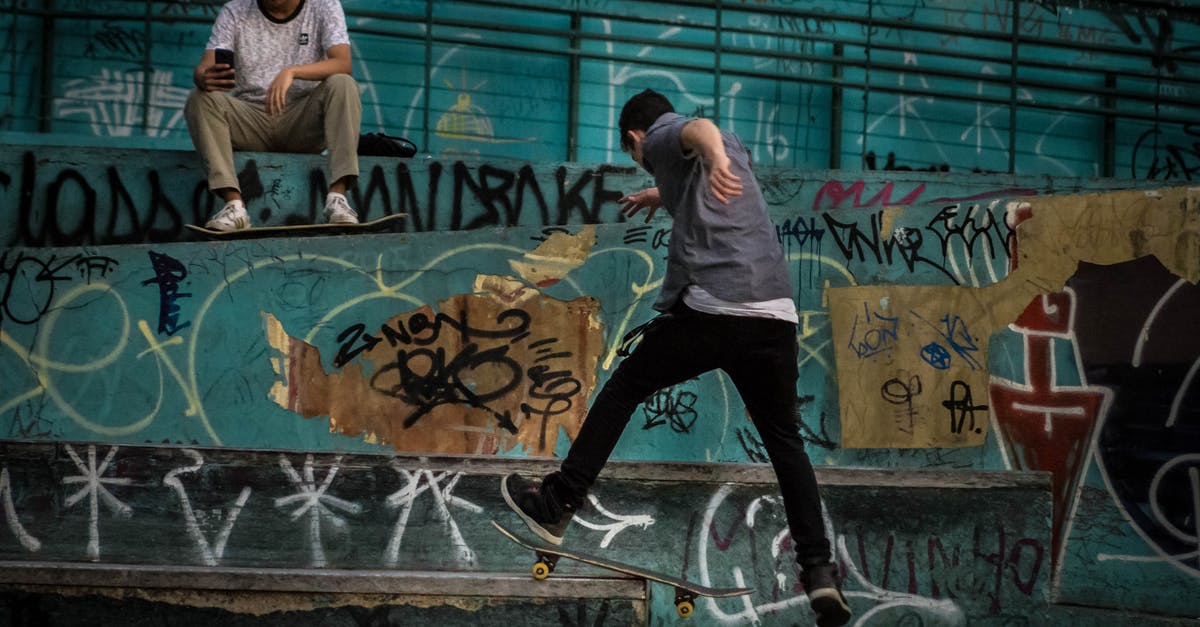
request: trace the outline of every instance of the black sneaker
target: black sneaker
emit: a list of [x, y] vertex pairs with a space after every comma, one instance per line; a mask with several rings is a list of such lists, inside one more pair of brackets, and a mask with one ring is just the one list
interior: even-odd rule
[[837, 566], [831, 562], [803, 568], [800, 579], [816, 617], [817, 627], [839, 627], [846, 624], [851, 617], [851, 611], [840, 589]]
[[569, 513], [561, 513], [556, 520], [552, 518], [551, 509], [545, 501], [545, 496], [540, 489], [540, 483], [526, 479], [515, 473], [502, 478], [501, 491], [505, 501], [537, 536], [556, 546], [562, 543], [565, 531], [574, 515]]

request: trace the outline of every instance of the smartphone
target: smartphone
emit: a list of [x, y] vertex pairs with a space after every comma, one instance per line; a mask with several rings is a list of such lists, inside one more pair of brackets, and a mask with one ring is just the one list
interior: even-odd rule
[[219, 48], [215, 50], [215, 63], [220, 64], [227, 64], [230, 68], [234, 68], [234, 51], [227, 49]]

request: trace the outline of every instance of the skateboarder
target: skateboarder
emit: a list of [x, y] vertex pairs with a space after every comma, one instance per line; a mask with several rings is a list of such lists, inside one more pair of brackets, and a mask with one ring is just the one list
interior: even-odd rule
[[194, 89], [184, 107], [189, 131], [206, 170], [209, 188], [226, 203], [204, 226], [212, 230], [227, 231], [251, 227], [234, 168], [233, 150], [318, 153], [328, 147], [331, 181], [323, 212], [330, 223], [355, 223], [359, 220], [344, 194], [358, 177], [357, 147], [362, 107], [357, 83], [351, 76], [351, 49], [342, 6], [337, 0], [232, 0], [223, 6], [214, 24], [202, 59], [194, 69]]
[[772, 462], [780, 488], [804, 586], [821, 627], [844, 625], [852, 615], [841, 590], [822, 520], [817, 482], [798, 430], [797, 363], [796, 315], [787, 265], [758, 183], [751, 169], [749, 152], [734, 133], [719, 130], [709, 119], [680, 117], [665, 96], [647, 89], [625, 103], [619, 121], [621, 149], [655, 178], [656, 186], [624, 197], [622, 212], [629, 218], [646, 209], [646, 221], [662, 206], [673, 218], [665, 276], [654, 308], [662, 313], [643, 327], [639, 344], [620, 364], [595, 398], [580, 432], [558, 471], [533, 481], [512, 473], [504, 478], [500, 489], [506, 502], [539, 537], [559, 545], [567, 527], [612, 452], [635, 408], [655, 391], [721, 368], [735, 384]]

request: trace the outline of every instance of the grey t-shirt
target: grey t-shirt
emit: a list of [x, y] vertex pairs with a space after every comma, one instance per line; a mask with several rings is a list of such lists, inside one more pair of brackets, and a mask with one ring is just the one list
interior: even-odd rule
[[694, 284], [720, 299], [734, 303], [749, 303], [792, 297], [791, 281], [776, 230], [769, 217], [765, 200], [751, 167], [749, 153], [735, 133], [721, 131], [725, 151], [730, 160], [732, 172], [741, 179], [744, 191], [724, 204], [711, 195], [707, 165], [697, 152], [684, 152], [680, 139], [683, 127], [692, 119], [672, 113], [662, 115], [647, 131], [642, 144], [643, 160], [654, 175], [663, 205], [673, 219], [666, 274], [654, 308], [661, 311], [669, 310], [687, 286]]
[[[277, 20], [268, 16], [260, 9], [256, 0], [230, 0], [222, 9], [214, 23], [206, 49], [226, 48], [234, 51], [236, 85], [230, 95], [262, 106], [265, 102], [268, 87], [280, 71], [287, 67], [312, 63], [325, 59], [329, 47], [349, 43], [344, 13], [338, 0], [302, 0], [295, 14], [284, 20]], [[314, 88], [318, 82], [295, 79], [288, 92], [288, 102]]]

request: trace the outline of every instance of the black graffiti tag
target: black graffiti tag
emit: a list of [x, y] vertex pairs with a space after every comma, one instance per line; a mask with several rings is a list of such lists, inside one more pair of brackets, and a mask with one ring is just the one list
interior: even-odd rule
[[[483, 349], [472, 340], [477, 338], [504, 339], [514, 342], [529, 336], [530, 315], [523, 310], [510, 309], [496, 315], [496, 328], [486, 329], [471, 326], [465, 309], [455, 317], [440, 312], [431, 318], [426, 312], [417, 312], [393, 325], [384, 324], [379, 337], [365, 333], [365, 324], [354, 324], [337, 337], [343, 343], [334, 363], [340, 367], [363, 351], [368, 350], [385, 341], [393, 348], [398, 347], [394, 359], [380, 367], [370, 380], [372, 389], [401, 400], [417, 409], [403, 421], [407, 429], [440, 405], [461, 404], [488, 411], [505, 430], [515, 434], [517, 430], [509, 411], [499, 412], [488, 407], [488, 403], [504, 396], [519, 386], [522, 380], [521, 366], [508, 354], [509, 345]], [[444, 347], [429, 348], [447, 328], [458, 332], [455, 346], [460, 346], [459, 352], [451, 357]]]
[[975, 411], [986, 411], [989, 406], [984, 404], [974, 405], [970, 386], [962, 381], [954, 381], [951, 387], [950, 398], [941, 404], [950, 412], [950, 432], [954, 434], [961, 434], [965, 428], [974, 433], [982, 433], [982, 428], [976, 426]]
[[[405, 350], [398, 350], [396, 360], [383, 366], [371, 377], [371, 388], [417, 407], [403, 422], [405, 428], [411, 427], [438, 406], [448, 404], [462, 404], [487, 411], [497, 420], [500, 426], [511, 433], [516, 433], [517, 429], [508, 411], [501, 413], [489, 408], [486, 403], [502, 397], [520, 384], [521, 368], [508, 354], [507, 344], [482, 351], [475, 343], [469, 343], [449, 361], [444, 348]], [[473, 373], [490, 372], [487, 377], [472, 377]], [[480, 387], [483, 380], [491, 383], [491, 389]]]
[[498, 314], [496, 321], [498, 328], [494, 329], [477, 328], [470, 326], [465, 310], [456, 318], [443, 313], [436, 314], [432, 319], [424, 312], [417, 312], [393, 325], [384, 323], [378, 336], [367, 333], [365, 324], [356, 323], [345, 329], [338, 335], [337, 340], [341, 345], [333, 362], [334, 366], [340, 368], [351, 361], [364, 351], [369, 351], [385, 340], [391, 348], [404, 344], [427, 345], [435, 343], [441, 335], [444, 326], [457, 330], [465, 343], [474, 338], [503, 339], [508, 338], [518, 339], [529, 334], [530, 317], [527, 312], [517, 309], [511, 309]]
[[642, 429], [648, 430], [663, 425], [669, 424], [671, 429], [677, 433], [688, 433], [697, 420], [698, 415], [695, 409], [695, 404], [698, 398], [695, 393], [677, 388], [668, 388], [659, 390], [648, 398], [643, 405], [643, 410], [646, 415], [646, 422]]
[[110, 257], [75, 255], [63, 258], [53, 255], [46, 261], [17, 251], [10, 263], [10, 251], [4, 251], [0, 256], [0, 321], [9, 320], [18, 324], [33, 324], [48, 312], [53, 301], [58, 283], [76, 279], [68, 271], [68, 267], [74, 267], [77, 275], [89, 281], [95, 275], [105, 276], [119, 263]]
[[922, 394], [922, 384], [919, 376], [913, 375], [908, 377], [907, 381], [902, 380], [903, 374], [885, 382], [881, 388], [881, 396], [885, 401], [898, 407], [895, 417], [898, 429], [902, 432], [910, 434], [914, 433], [916, 417], [918, 413], [914, 406], [914, 397]]
[[530, 348], [539, 354], [535, 361], [539, 363], [527, 369], [526, 374], [529, 380], [527, 395], [530, 402], [522, 403], [520, 409], [527, 418], [541, 417], [539, 441], [539, 450], [544, 450], [547, 442], [547, 432], [550, 427], [550, 418], [570, 411], [574, 406], [574, 397], [582, 391], [584, 384], [569, 370], [555, 370], [543, 362], [570, 357], [571, 352], [553, 352], [549, 346], [557, 342], [557, 338], [548, 338], [531, 343]]

